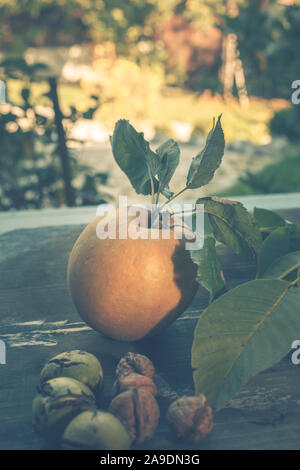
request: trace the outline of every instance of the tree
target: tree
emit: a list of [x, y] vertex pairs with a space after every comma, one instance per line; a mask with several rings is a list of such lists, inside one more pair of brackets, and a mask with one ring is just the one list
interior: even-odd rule
[[290, 99], [292, 81], [300, 76], [300, 67], [297, 44], [300, 40], [300, 5], [280, 5], [277, 0], [259, 1], [247, 0], [244, 5], [240, 7], [239, 17], [227, 19], [229, 28], [238, 35], [240, 51], [246, 70], [247, 83], [250, 94], [259, 95], [266, 98], [279, 97]]
[[0, 49], [19, 54], [29, 46], [69, 45], [84, 42], [110, 40], [117, 44], [120, 50], [126, 51], [128, 47], [136, 42], [139, 38], [144, 36], [148, 18], [156, 7], [155, 1], [147, 0], [128, 0], [124, 8], [124, 3], [120, 0], [61, 0], [60, 2], [39, 0], [0, 0], [0, 14], [2, 21], [2, 25], [0, 33]]

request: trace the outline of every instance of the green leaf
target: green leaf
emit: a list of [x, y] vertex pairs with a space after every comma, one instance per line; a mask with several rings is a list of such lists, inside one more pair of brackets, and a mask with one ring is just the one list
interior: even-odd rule
[[140, 133], [139, 136], [141, 144], [144, 147], [145, 151], [145, 159], [152, 176], [153, 178], [157, 174], [161, 166], [161, 162], [158, 155], [150, 149], [149, 143], [144, 139], [143, 134], [144, 133]]
[[281, 279], [285, 279], [289, 276], [288, 280], [292, 280], [291, 275], [295, 272], [294, 280], [297, 276], [297, 271], [300, 266], [300, 251], [295, 251], [286, 254], [280, 257], [273, 262], [266, 270], [263, 275], [263, 278]]
[[206, 143], [204, 149], [198, 154], [193, 159], [190, 167], [188, 173], [186, 186], [190, 189], [199, 188], [209, 183], [213, 177], [215, 172], [220, 165], [224, 153], [225, 143], [223, 131], [221, 125], [221, 115], [220, 115], [215, 126], [215, 121], [213, 122], [213, 126], [207, 137]]
[[260, 232], [254, 221], [253, 217], [247, 211], [241, 203], [215, 197], [206, 197], [197, 200], [197, 204], [204, 204], [204, 210], [208, 215], [211, 226], [216, 239], [230, 248], [236, 253], [244, 256], [248, 258], [256, 256], [260, 248], [262, 240]]
[[197, 274], [197, 280], [210, 294], [210, 301], [216, 298], [220, 295], [225, 292], [225, 281], [220, 262], [216, 252], [215, 243], [215, 239], [212, 237], [205, 237], [203, 248], [199, 250], [191, 250], [190, 252], [191, 258], [198, 267]]
[[278, 280], [254, 280], [241, 285], [224, 294], [209, 306], [200, 317], [195, 330], [192, 351], [192, 366], [196, 393], [204, 393], [210, 403], [219, 409], [225, 406], [251, 377], [274, 365], [289, 352], [292, 342], [300, 333], [300, 317], [299, 313], [300, 297], [300, 288], [291, 288], [289, 282]]
[[[111, 138], [112, 152], [117, 163], [127, 176], [136, 192], [139, 194], [141, 193], [145, 195], [151, 194], [151, 187], [149, 169], [152, 176], [157, 173], [160, 163], [159, 157], [151, 150], [149, 144], [144, 138], [143, 133], [138, 133], [130, 124], [127, 120], [120, 120], [116, 123], [113, 135]], [[158, 184], [157, 180], [154, 180], [156, 190], [157, 190]]]
[[204, 219], [203, 223], [204, 227], [200, 226], [200, 232], [201, 233], [197, 232], [197, 222], [196, 224], [198, 212], [196, 212], [192, 214], [191, 218], [191, 222], [189, 221], [187, 216], [186, 218], [191, 229], [196, 235], [197, 233], [198, 238], [201, 238], [203, 235], [202, 229], [204, 228], [204, 237], [214, 237], [214, 233], [210, 222], [209, 216], [208, 214], [204, 212]]
[[279, 215], [269, 210], [254, 207], [254, 213], [253, 211], [254, 218], [261, 231], [270, 231], [282, 226], [286, 225], [286, 223], [284, 219]]
[[267, 269], [275, 260], [284, 255], [290, 252], [296, 251], [300, 250], [300, 227], [293, 224], [287, 224], [286, 226], [280, 227], [275, 230], [266, 238], [262, 244], [260, 252], [258, 258], [258, 268], [257, 277], [261, 278], [264, 274]]
[[180, 155], [180, 150], [177, 144], [173, 139], [170, 139], [164, 143], [157, 149], [157, 153], [160, 158], [161, 164], [157, 174], [159, 182], [160, 190], [163, 191], [166, 187], [168, 190], [168, 186], [175, 171], [179, 163]]

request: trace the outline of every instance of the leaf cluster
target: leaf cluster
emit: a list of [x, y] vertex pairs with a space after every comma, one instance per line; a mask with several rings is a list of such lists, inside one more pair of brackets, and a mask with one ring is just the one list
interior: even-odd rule
[[[195, 330], [191, 354], [191, 362], [196, 392], [205, 394], [211, 404], [217, 409], [224, 407], [251, 377], [275, 364], [289, 352], [293, 341], [300, 335], [300, 227], [289, 223], [277, 214], [265, 209], [255, 208], [252, 215], [239, 202], [213, 197], [203, 197], [196, 200], [203, 207], [205, 224], [203, 248], [189, 252], [197, 267], [197, 280], [210, 294], [210, 304], [200, 316]], [[129, 179], [136, 192], [151, 196], [156, 203], [158, 211], [162, 211], [166, 204], [187, 190], [200, 188], [209, 182], [220, 165], [224, 151], [225, 141], [219, 116], [208, 135], [205, 146], [193, 159], [188, 172], [185, 186], [177, 194], [169, 190], [170, 181], [179, 162], [180, 151], [177, 143], [170, 139], [153, 152], [142, 133], [138, 133], [126, 120], [117, 122], [111, 141], [114, 158]], [[245, 282], [228, 291], [217, 249], [219, 243], [238, 255], [256, 263], [257, 267], [256, 279]], [[167, 202], [158, 205], [160, 193], [167, 197]]]
[[213, 122], [213, 126], [208, 135], [204, 149], [195, 156], [192, 161], [187, 175], [186, 184], [179, 193], [174, 195], [169, 189], [169, 184], [180, 160], [180, 150], [178, 144], [172, 139], [167, 140], [154, 152], [150, 147], [149, 142], [146, 141], [143, 134], [136, 131], [132, 125], [126, 120], [119, 120], [116, 124], [111, 140], [112, 150], [114, 158], [119, 166], [129, 179], [133, 187], [138, 194], [151, 195], [153, 201], [156, 194], [156, 204], [158, 203], [160, 194], [163, 194], [169, 201], [188, 189], [194, 189], [199, 188], [209, 183], [213, 177], [215, 172], [219, 166], [224, 153], [225, 143], [223, 131], [221, 125], [221, 116], [218, 117], [217, 123]]
[[[0, 120], [0, 139], [1, 143], [0, 162], [0, 210], [21, 209], [38, 209], [51, 206], [57, 207], [65, 203], [65, 197], [63, 189], [63, 174], [58, 154], [57, 131], [52, 116], [32, 104], [31, 84], [33, 68], [25, 64], [22, 58], [3, 61], [0, 66], [5, 69], [5, 76], [25, 77], [31, 75], [31, 80], [26, 82], [20, 93], [22, 101], [18, 106], [11, 104], [6, 104], [1, 107]], [[69, 154], [72, 177], [74, 183], [76, 205], [95, 205], [107, 200], [109, 196], [102, 196], [102, 185], [106, 182], [108, 175], [103, 173], [95, 173], [90, 167], [81, 165], [73, 156]], [[91, 97], [94, 101], [93, 106], [81, 114], [76, 108], [71, 108], [70, 113], [63, 118], [73, 122], [81, 117], [92, 119], [94, 113], [98, 106], [98, 97]], [[79, 185], [75, 179], [80, 172], [81, 176]]]

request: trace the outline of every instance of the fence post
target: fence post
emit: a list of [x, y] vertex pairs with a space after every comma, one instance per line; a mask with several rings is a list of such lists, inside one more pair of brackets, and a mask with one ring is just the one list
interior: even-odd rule
[[6, 364], [6, 345], [4, 341], [2, 340], [0, 340], [0, 364]]

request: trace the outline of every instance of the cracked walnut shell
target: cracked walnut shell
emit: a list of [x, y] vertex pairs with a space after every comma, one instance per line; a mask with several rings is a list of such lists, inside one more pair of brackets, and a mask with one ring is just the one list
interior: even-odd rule
[[119, 419], [126, 429], [132, 441], [139, 444], [152, 437], [157, 427], [160, 415], [158, 405], [152, 394], [142, 389], [132, 388], [116, 396], [112, 401], [109, 408], [109, 412], [113, 414]]
[[167, 420], [170, 426], [175, 433], [178, 439], [182, 439], [191, 443], [197, 443], [206, 437], [212, 429], [213, 425], [213, 419], [212, 408], [208, 405], [204, 394], [199, 394], [201, 395], [191, 397], [183, 396], [172, 403], [169, 408], [167, 414]]
[[121, 358], [117, 366], [116, 371], [116, 376], [119, 377], [124, 374], [129, 375], [127, 374], [135, 373], [143, 375], [152, 378], [155, 373], [155, 369], [153, 364], [151, 360], [145, 356], [137, 353], [128, 352], [125, 356]]
[[116, 380], [113, 386], [113, 394], [116, 395], [129, 389], [133, 388], [137, 388], [142, 389], [149, 392], [154, 396], [158, 395], [157, 394], [157, 390], [156, 386], [151, 378], [140, 374], [132, 373], [127, 375], [123, 374]]

